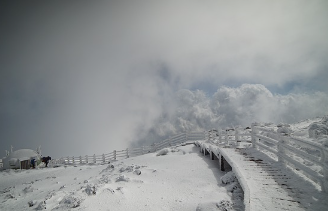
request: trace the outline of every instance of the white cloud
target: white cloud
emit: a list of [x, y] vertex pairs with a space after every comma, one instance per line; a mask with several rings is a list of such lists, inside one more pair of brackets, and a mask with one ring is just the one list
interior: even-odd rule
[[284, 95], [272, 94], [265, 86], [258, 84], [244, 84], [238, 88], [224, 87], [219, 88], [213, 96], [208, 96], [202, 91], [179, 90], [176, 94], [176, 105], [175, 110], [165, 117], [158, 118], [150, 130], [141, 138], [139, 144], [148, 143], [166, 136], [180, 132], [196, 130], [202, 130], [214, 128], [222, 128], [238, 126], [249, 126], [254, 122], [293, 123], [307, 118], [311, 118], [328, 114], [326, 109], [328, 105], [328, 95], [322, 92], [318, 92], [311, 94], [290, 94]]
[[[313, 116], [321, 112], [321, 105], [326, 105], [326, 94], [318, 93], [314, 94], [274, 95], [264, 87], [276, 86], [283, 87], [287, 84], [296, 84], [293, 88], [301, 93], [311, 88], [328, 91], [325, 80], [328, 50], [327, 1], [276, 1], [272, 2], [254, 1], [210, 1], [107, 1], [103, 3], [40, 3], [32, 8], [28, 5], [11, 5], [3, 4], [0, 8], [1, 23], [0, 56], [1, 71], [0, 80], [0, 139], [5, 141], [4, 148], [9, 148], [10, 144], [20, 147], [32, 147], [42, 144], [45, 152], [53, 155], [102, 153], [128, 146], [130, 142], [144, 138], [150, 140], [159, 136], [183, 130], [234, 124], [247, 124], [251, 121], [278, 121], [281, 116], [287, 121], [309, 115]], [[220, 89], [211, 97], [207, 97], [208, 90], [194, 91], [199, 83]], [[264, 86], [244, 86], [237, 88], [220, 87], [227, 84], [259, 83]]]

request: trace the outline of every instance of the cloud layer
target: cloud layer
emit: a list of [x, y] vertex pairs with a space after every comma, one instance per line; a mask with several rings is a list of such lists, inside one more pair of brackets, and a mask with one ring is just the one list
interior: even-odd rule
[[[0, 3], [0, 126], [0, 136], [2, 153], [12, 145], [17, 148], [35, 148], [41, 144], [45, 154], [55, 156], [101, 153], [126, 147], [141, 140], [152, 140], [156, 137], [182, 130], [240, 124], [246, 124], [250, 121], [291, 121], [300, 117], [321, 114], [321, 106], [326, 105], [327, 82], [328, 26], [328, 2], [324, 0], [309, 1], [305, 0], [277, 1], [271, 2], [255, 1], [146, 1], [108, 1], [93, 3], [87, 1], [71, 2], [59, 1], [16, 4], [6, 0]], [[249, 86], [241, 84], [263, 84]]]
[[211, 96], [207, 96], [205, 92], [199, 90], [195, 91], [191, 91], [186, 89], [176, 92], [174, 109], [172, 109], [156, 120], [150, 130], [145, 131], [144, 137], [140, 137], [139, 144], [147, 143], [151, 143], [155, 140], [159, 140], [176, 133], [188, 131], [199, 131], [212, 128], [219, 129], [232, 128], [238, 126], [248, 127], [254, 122], [290, 123], [294, 123], [298, 121], [319, 116], [327, 115], [328, 96], [327, 93], [319, 92], [308, 94], [290, 94], [286, 95], [272, 94], [265, 86], [258, 84], [244, 84], [239, 87], [233, 88], [224, 86], [220, 88]]

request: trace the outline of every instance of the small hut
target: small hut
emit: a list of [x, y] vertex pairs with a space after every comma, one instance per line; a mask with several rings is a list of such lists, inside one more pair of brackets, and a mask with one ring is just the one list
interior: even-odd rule
[[31, 161], [33, 158], [36, 161], [40, 160], [40, 154], [33, 150], [29, 149], [21, 149], [12, 152], [6, 157], [2, 159], [3, 167], [3, 169], [30, 169]]

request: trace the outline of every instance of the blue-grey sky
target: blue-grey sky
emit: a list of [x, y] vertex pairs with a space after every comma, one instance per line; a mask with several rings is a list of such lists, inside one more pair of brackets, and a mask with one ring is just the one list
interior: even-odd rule
[[327, 113], [328, 101], [328, 86], [326, 82], [328, 77], [328, 2], [324, 0], [232, 1], [209, 0], [173, 1], [0, 1], [0, 157], [13, 145], [14, 149], [42, 147], [43, 154], [55, 157], [70, 155], [100, 154], [138, 144], [150, 143], [169, 133], [209, 127], [223, 127], [227, 125], [245, 125], [253, 121], [291, 122]]

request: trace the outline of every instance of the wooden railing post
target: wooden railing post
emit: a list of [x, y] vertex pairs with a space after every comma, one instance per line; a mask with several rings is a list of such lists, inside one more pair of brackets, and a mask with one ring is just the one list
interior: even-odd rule
[[256, 148], [256, 139], [257, 139], [256, 135], [258, 132], [256, 128], [254, 127], [257, 126], [253, 123], [251, 126], [251, 135], [252, 147], [255, 148]]
[[88, 156], [87, 155], [85, 156], [86, 164], [88, 164]]
[[80, 155], [79, 158], [80, 164], [82, 164], [82, 157]]
[[106, 161], [105, 160], [105, 156], [106, 155], [102, 154], [102, 162], [105, 163]]
[[130, 149], [126, 148], [126, 157], [129, 158], [129, 150]]
[[114, 160], [116, 160], [116, 150], [113, 151]]
[[222, 137], [221, 133], [222, 135], [222, 130], [218, 130], [218, 136], [219, 134], [218, 141], [219, 139], [219, 143], [220, 145], [222, 141]]
[[279, 140], [277, 144], [278, 156], [278, 162], [282, 164], [283, 168], [286, 168], [286, 164], [284, 159], [285, 153], [285, 149], [283, 145], [285, 144], [287, 137], [286, 138], [281, 134], [279, 134]]
[[239, 143], [238, 128], [237, 127], [235, 130], [235, 142], [236, 146], [237, 146], [241, 145]]
[[96, 157], [94, 153], [93, 158], [93, 162], [96, 163]]

